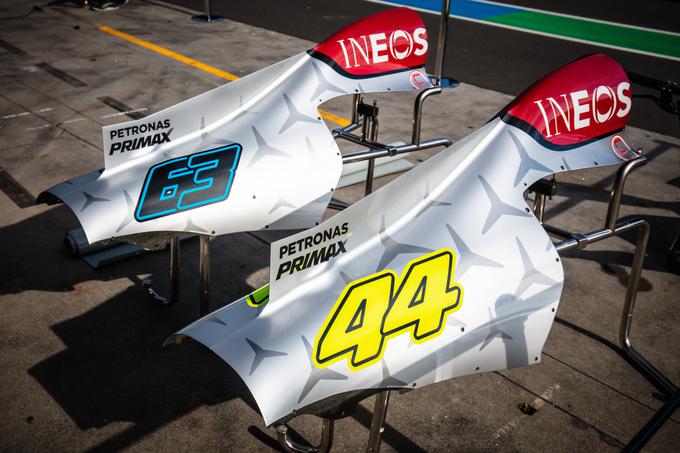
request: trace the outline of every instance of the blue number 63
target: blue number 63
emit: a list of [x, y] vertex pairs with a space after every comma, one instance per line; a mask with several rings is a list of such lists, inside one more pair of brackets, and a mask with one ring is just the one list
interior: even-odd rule
[[135, 211], [135, 219], [141, 222], [196, 208], [224, 200], [228, 197], [240, 156], [242, 148], [240, 144], [232, 144], [227, 146], [197, 153], [191, 155], [165, 161], [150, 168], [146, 177], [141, 195]]

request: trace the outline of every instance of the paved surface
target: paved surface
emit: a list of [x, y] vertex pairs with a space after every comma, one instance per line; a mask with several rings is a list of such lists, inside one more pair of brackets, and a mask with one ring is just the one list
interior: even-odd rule
[[[78, 225], [66, 207], [25, 207], [43, 188], [102, 166], [100, 126], [126, 120], [127, 116], [151, 113], [219, 85], [225, 80], [102, 31], [96, 25], [103, 24], [236, 75], [244, 75], [311, 47], [310, 41], [232, 21], [207, 26], [191, 23], [188, 14], [138, 1], [116, 12], [100, 13], [55, 6], [22, 18], [0, 21], [0, 172], [3, 182], [0, 194], [0, 408], [0, 451], [132, 450], [137, 451], [266, 451], [276, 447], [272, 431], [264, 426], [252, 398], [233, 371], [197, 344], [160, 349], [163, 339], [197, 317], [197, 240], [182, 246], [182, 301], [170, 310], [150, 305], [140, 281], [150, 275], [161, 289], [167, 282], [167, 255], [160, 251], [95, 270], [66, 254], [61, 243], [65, 231]], [[540, 365], [453, 380], [392, 397], [383, 444], [383, 451], [615, 451], [621, 448], [662, 404], [656, 390], [619, 357], [615, 344], [634, 237], [612, 240], [565, 256], [566, 288]], [[646, 149], [651, 162], [630, 177], [621, 215], [641, 214], [652, 223], [652, 239], [646, 260], [633, 337], [636, 346], [676, 383], [680, 381], [680, 317], [677, 308], [680, 278], [665, 267], [665, 251], [680, 228], [680, 138], [629, 127], [630, 141]], [[226, 304], [266, 282], [270, 234], [235, 234], [212, 241], [213, 308]], [[463, 83], [460, 87], [428, 100], [422, 137], [448, 136], [456, 140], [482, 124], [509, 100], [510, 96]], [[606, 168], [560, 176], [561, 192], [549, 205], [546, 217], [557, 226], [585, 232], [602, 225], [612, 175]], [[412, 95], [376, 95], [381, 109], [381, 140], [408, 139]], [[351, 416], [337, 422], [336, 451], [361, 451], [367, 439], [373, 400], [369, 399]], [[680, 447], [680, 414], [676, 414], [649, 444], [648, 451], [677, 451]], [[306, 439], [315, 440], [321, 423], [306, 415], [293, 421], [292, 427]], [[3, 1], [0, 16], [14, 16], [26, 12], [25, 2]], [[352, 202], [361, 196], [361, 187], [353, 186], [338, 191], [337, 197]], [[340, 115], [349, 112], [349, 99], [340, 99], [323, 107]], [[531, 417], [517, 408], [525, 402], [537, 410]], [[304, 17], [296, 19], [299, 29], [307, 28]], [[425, 159], [431, 154], [423, 153], [411, 159]]]

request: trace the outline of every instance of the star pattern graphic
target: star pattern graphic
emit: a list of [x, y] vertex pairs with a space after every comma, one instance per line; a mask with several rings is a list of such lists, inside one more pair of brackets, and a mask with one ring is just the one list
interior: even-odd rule
[[510, 138], [513, 142], [520, 157], [520, 162], [517, 174], [516, 175], [514, 183], [514, 187], [517, 187], [521, 180], [526, 176], [529, 171], [534, 170], [543, 172], [552, 173], [552, 170], [531, 157], [525, 148], [513, 132], [509, 131]]
[[351, 277], [343, 271], [340, 271], [339, 273], [343, 281], [347, 284], [351, 283], [353, 281]]
[[484, 234], [502, 217], [506, 215], [522, 217], [531, 217], [531, 214], [508, 204], [503, 202], [486, 180], [481, 175], [477, 175], [486, 193], [491, 204], [489, 212], [482, 229], [482, 234]]
[[303, 336], [301, 337], [305, 347], [310, 366], [310, 371], [306, 382], [297, 401], [299, 404], [317, 384], [320, 380], [347, 380], [348, 377], [340, 373], [327, 368], [317, 368], [312, 361], [313, 350], [310, 344], [306, 338]]
[[505, 267], [500, 263], [473, 252], [449, 224], [445, 225], [452, 240], [458, 252], [456, 267], [456, 274], [459, 279], [471, 266], [480, 266], [496, 268], [500, 268]]
[[446, 324], [449, 325], [457, 327], [467, 327], [467, 323], [465, 323], [461, 321], [455, 316], [448, 315], [446, 320]]
[[197, 149], [204, 148], [213, 145], [223, 145], [227, 144], [236, 143], [232, 140], [226, 139], [214, 136], [205, 130], [206, 129], [205, 118], [201, 117], [200, 129], [201, 131], [201, 142]]
[[384, 359], [381, 362], [382, 370], [382, 374], [383, 378], [379, 387], [383, 388], [404, 387], [408, 384], [392, 376], [391, 376], [387, 365]]
[[298, 122], [318, 123], [317, 119], [303, 114], [299, 112], [293, 103], [288, 96], [284, 92], [283, 96], [285, 103], [289, 113], [287, 118], [278, 133], [281, 134], [294, 124]]
[[306, 148], [310, 158], [313, 158], [316, 154], [315, 150], [311, 141], [309, 137], [305, 137], [306, 144]]
[[268, 214], [272, 214], [273, 213], [279, 209], [284, 208], [291, 208], [295, 209], [297, 207], [291, 203], [285, 199], [284, 199], [282, 195], [279, 194], [278, 198], [277, 200], [268, 213]]
[[82, 207], [80, 211], [81, 212], [85, 211], [88, 208], [94, 203], [101, 202], [108, 202], [111, 200], [110, 199], [98, 197], [92, 195], [87, 192], [83, 191], [82, 193], [85, 197], [85, 202]]
[[224, 321], [220, 319], [215, 316], [213, 316], [207, 319], [208, 322], [212, 322], [218, 324], [222, 326], [227, 326], [227, 325]]
[[562, 160], [563, 164], [565, 170], [571, 170], [571, 166], [567, 163], [566, 159], [563, 156]]
[[127, 213], [115, 231], [117, 233], [130, 223], [133, 219], [134, 207], [134, 203], [128, 192], [124, 190], [123, 193], [126, 202], [127, 208]]
[[[310, 162], [314, 162], [316, 161], [323, 160], [323, 153], [316, 151], [313, 144], [309, 137], [305, 137], [306, 147]], [[331, 143], [330, 147], [337, 146], [336, 142], [333, 140]]]
[[252, 375], [260, 365], [262, 361], [269, 358], [285, 356], [288, 355], [286, 352], [277, 351], [273, 350], [265, 349], [261, 347], [253, 341], [248, 338], [244, 338], [249, 345], [255, 354], [253, 360], [251, 367], [249, 371], [249, 375]]
[[187, 217], [185, 226], [184, 231], [196, 232], [196, 231], [204, 233], [207, 233], [207, 230], [195, 224], [191, 218], [192, 217]]
[[[452, 203], [436, 200], [430, 200], [421, 208], [420, 208], [415, 217], [419, 217], [423, 212], [432, 207], [437, 207], [450, 206]], [[425, 193], [423, 199], [427, 201], [430, 195], [429, 185], [429, 181], [426, 181]]]
[[345, 94], [345, 91], [328, 81], [325, 77], [322, 72], [319, 68], [316, 63], [312, 62], [312, 66], [318, 81], [318, 84], [316, 89], [310, 98], [310, 102], [317, 98], [322, 94], [327, 91], [331, 91], [342, 94]]
[[516, 239], [524, 269], [524, 274], [517, 289], [514, 293], [519, 298], [532, 284], [541, 284], [549, 286], [557, 283], [557, 281], [538, 270], [530, 258], [524, 246], [521, 242], [517, 236]]
[[[508, 334], [504, 331], [498, 327], [498, 323], [495, 322], [490, 324], [490, 329], [488, 334], [484, 341], [480, 347], [480, 351], [486, 348], [494, 339], [498, 337], [504, 340], [511, 340], [514, 338]], [[493, 314], [489, 308], [489, 315], [490, 319], [493, 319]]]
[[381, 219], [380, 232], [380, 239], [384, 247], [384, 251], [378, 264], [377, 271], [382, 270], [395, 259], [398, 255], [406, 253], [409, 254], [416, 253], [420, 253], [422, 254], [432, 252], [432, 249], [414, 245], [400, 243], [389, 237], [385, 231], [385, 215], [383, 214]]
[[[258, 111], [242, 110], [240, 113], [240, 115], [250, 114], [254, 114], [256, 115], [261, 113]], [[238, 108], [241, 109], [242, 109], [244, 104], [243, 97], [244, 96], [240, 96], [239, 99], [239, 103]]]
[[253, 126], [251, 129], [255, 138], [256, 143], [258, 148], [254, 153], [253, 157], [249, 163], [249, 167], [255, 164], [262, 159], [266, 157], [289, 157], [289, 155], [277, 148], [270, 146], [256, 128]]

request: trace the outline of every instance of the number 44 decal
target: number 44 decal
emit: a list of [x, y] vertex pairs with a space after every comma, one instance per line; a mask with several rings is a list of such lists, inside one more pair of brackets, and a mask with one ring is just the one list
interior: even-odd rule
[[442, 249], [409, 261], [402, 278], [390, 270], [385, 270], [354, 281], [347, 285], [338, 299], [315, 339], [313, 358], [316, 367], [324, 367], [347, 358], [351, 371], [358, 371], [382, 359], [388, 338], [409, 332], [414, 343], [423, 343], [443, 333], [447, 316], [462, 307], [463, 287], [453, 281], [456, 261], [455, 253], [449, 249]]

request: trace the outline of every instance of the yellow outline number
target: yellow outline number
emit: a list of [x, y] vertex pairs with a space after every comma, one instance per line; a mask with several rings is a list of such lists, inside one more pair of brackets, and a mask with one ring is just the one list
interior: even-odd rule
[[444, 331], [446, 317], [462, 306], [463, 292], [461, 285], [453, 282], [456, 259], [454, 251], [447, 249], [442, 249], [409, 261], [401, 278], [391, 270], [382, 271], [352, 282], [345, 287], [315, 339], [313, 358], [316, 367], [325, 367], [346, 358], [351, 371], [358, 371], [382, 359], [387, 339], [409, 331], [414, 342], [421, 343], [439, 335]]
[[441, 250], [410, 263], [405, 274], [402, 279], [401, 285], [393, 299], [384, 320], [382, 328], [383, 335], [388, 336], [400, 333], [404, 330], [410, 331], [412, 339], [415, 343], [420, 343], [440, 334], [443, 330], [443, 321], [448, 311], [459, 308], [462, 294], [462, 289], [460, 285], [452, 284], [455, 255], [451, 251]]

